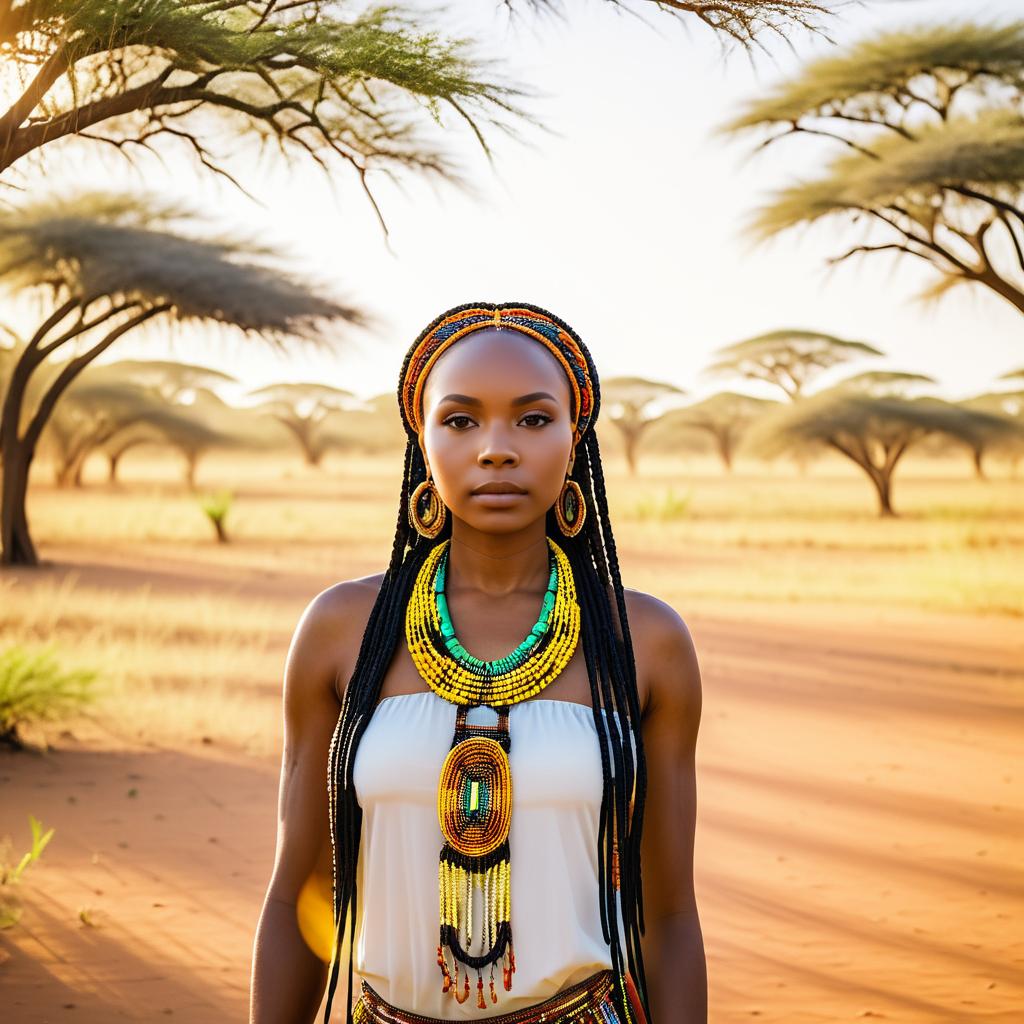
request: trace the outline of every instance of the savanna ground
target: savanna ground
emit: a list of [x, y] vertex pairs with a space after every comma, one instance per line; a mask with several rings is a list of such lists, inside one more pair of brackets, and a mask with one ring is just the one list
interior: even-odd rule
[[[867, 479], [840, 463], [821, 462], [802, 477], [791, 469], [742, 466], [731, 480], [710, 463], [647, 460], [633, 481], [610, 459], [609, 493], [626, 583], [673, 603], [689, 624], [703, 668], [704, 706], [698, 753], [697, 889], [708, 959], [712, 1024], [805, 1024], [876, 1019], [904, 1024], [1019, 1021], [1024, 1003], [1024, 883], [1024, 790], [1019, 752], [1024, 691], [1024, 480], [974, 481], [964, 460], [906, 463], [896, 481], [897, 521], [879, 521]], [[89, 714], [45, 729], [49, 752], [0, 755], [0, 833], [25, 848], [30, 812], [57, 831], [20, 886], [22, 919], [0, 935], [0, 994], [5, 1022], [186, 1020], [192, 1024], [245, 1020], [252, 937], [272, 862], [281, 735], [280, 680], [290, 635], [308, 599], [333, 582], [383, 569], [396, 516], [398, 460], [336, 457], [318, 474], [283, 458], [272, 464], [207, 461], [199, 484], [235, 489], [230, 545], [218, 545], [194, 497], [181, 491], [177, 463], [127, 458], [122, 486], [57, 491], [42, 474], [29, 499], [43, 569], [0, 572], [0, 643], [56, 643], [62, 664], [99, 669], [103, 697]]]

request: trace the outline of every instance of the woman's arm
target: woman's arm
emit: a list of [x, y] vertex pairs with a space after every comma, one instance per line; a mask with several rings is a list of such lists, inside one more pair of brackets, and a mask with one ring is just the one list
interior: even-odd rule
[[345, 614], [345, 590], [351, 584], [340, 584], [319, 594], [306, 608], [296, 628], [287, 656], [283, 691], [284, 739], [280, 779], [277, 837], [275, 862], [255, 936], [251, 983], [250, 1024], [309, 1024], [314, 1020], [323, 995], [328, 966], [308, 947], [299, 930], [295, 908], [303, 885], [313, 875], [324, 892], [331, 892], [332, 872], [327, 795], [328, 750], [340, 709], [336, 688], [343, 623], [350, 617]]
[[671, 607], [648, 596], [641, 619], [642, 662], [649, 685], [649, 698], [642, 726], [647, 769], [647, 790], [641, 847], [641, 865], [646, 929], [641, 941], [653, 1024], [707, 1024], [707, 980], [705, 951], [694, 891], [693, 867], [696, 812], [695, 748], [701, 713], [702, 693], [698, 662], [687, 626]]

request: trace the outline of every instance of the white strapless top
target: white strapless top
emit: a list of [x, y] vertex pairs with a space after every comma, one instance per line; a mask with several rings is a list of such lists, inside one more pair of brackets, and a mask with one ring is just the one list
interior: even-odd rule
[[[610, 950], [602, 935], [599, 905], [597, 839], [602, 787], [599, 740], [590, 705], [534, 697], [509, 708], [512, 807], [510, 833], [511, 922], [516, 962], [511, 991], [503, 989], [500, 961], [494, 968], [497, 1003], [490, 1002], [490, 968], [482, 972], [487, 1009], [477, 1009], [476, 970], [470, 973], [470, 995], [462, 1005], [442, 989], [442, 975], [436, 959], [439, 936], [438, 859], [444, 841], [437, 817], [437, 789], [441, 769], [455, 733], [456, 706], [427, 690], [380, 700], [359, 744], [353, 769], [356, 794], [363, 812], [358, 868], [358, 901], [353, 996], [355, 1002], [362, 977], [388, 1002], [407, 1011], [448, 1020], [482, 1019], [537, 1003], [611, 965]], [[490, 707], [470, 710], [469, 724], [493, 722], [496, 716]], [[474, 900], [475, 935], [480, 933], [479, 899]], [[626, 944], [619, 910], [619, 934], [623, 950]]]

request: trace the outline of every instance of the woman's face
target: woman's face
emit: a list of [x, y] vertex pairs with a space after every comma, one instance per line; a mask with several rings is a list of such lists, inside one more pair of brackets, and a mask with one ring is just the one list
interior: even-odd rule
[[571, 398], [568, 380], [557, 359], [540, 343], [511, 328], [484, 328], [458, 341], [441, 355], [428, 374], [423, 390], [423, 426], [419, 441], [436, 487], [454, 518], [483, 533], [513, 533], [534, 524], [553, 506], [564, 481], [572, 450]]

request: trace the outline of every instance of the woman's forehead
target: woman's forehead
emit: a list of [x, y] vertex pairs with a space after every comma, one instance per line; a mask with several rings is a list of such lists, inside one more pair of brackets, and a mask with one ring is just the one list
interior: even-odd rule
[[570, 386], [563, 368], [546, 347], [530, 337], [512, 328], [491, 328], [479, 330], [461, 339], [441, 354], [427, 375], [423, 391], [425, 403], [430, 404], [453, 392], [476, 397], [501, 396], [506, 392], [519, 394], [542, 390], [550, 392], [555, 398], [568, 404], [571, 400]]

